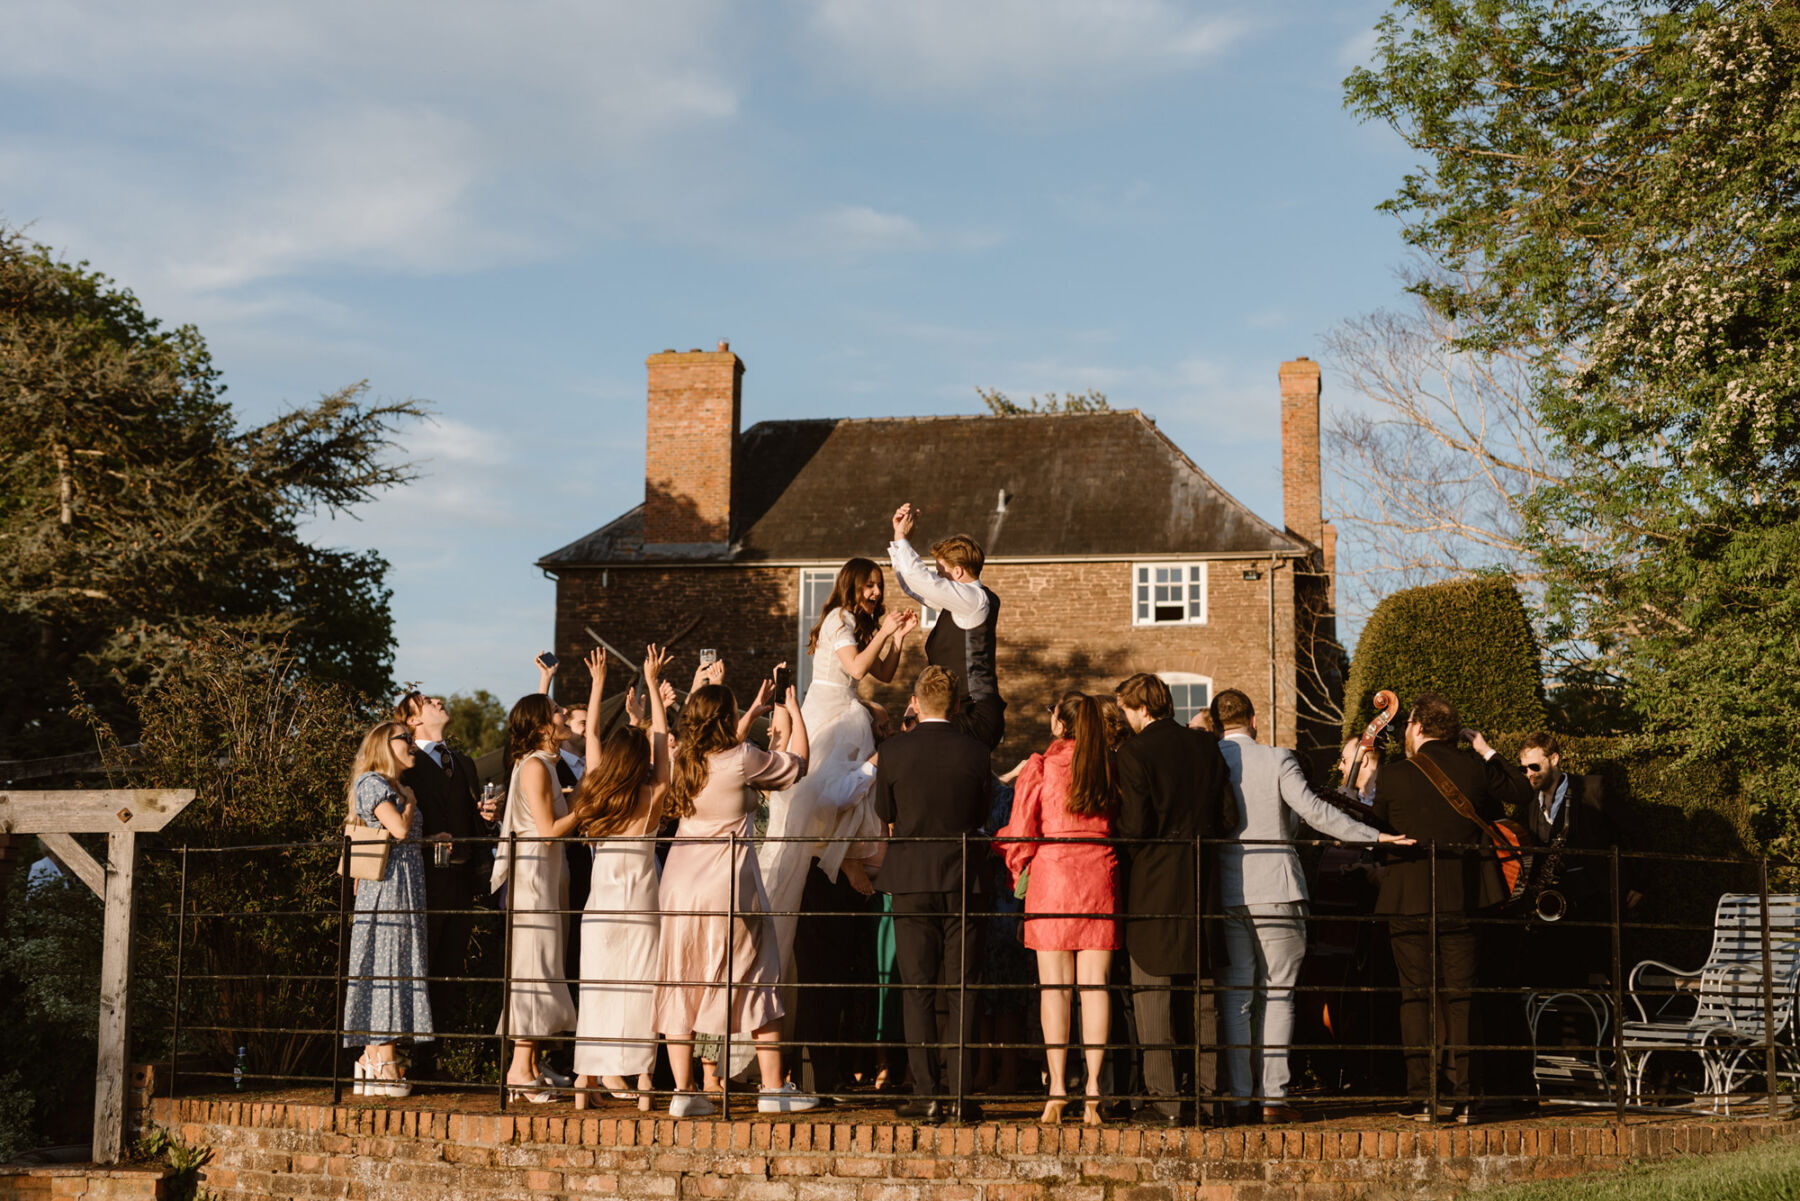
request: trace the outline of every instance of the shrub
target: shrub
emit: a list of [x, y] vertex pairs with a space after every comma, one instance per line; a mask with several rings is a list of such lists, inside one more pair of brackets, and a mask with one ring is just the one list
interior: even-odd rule
[[1373, 716], [1373, 693], [1386, 688], [1397, 693], [1405, 705], [1421, 691], [1439, 691], [1450, 697], [1467, 724], [1490, 730], [1531, 730], [1544, 724], [1545, 710], [1538, 645], [1517, 589], [1504, 577], [1485, 576], [1408, 589], [1389, 595], [1377, 606], [1358, 641], [1346, 687], [1344, 737], [1358, 735]]

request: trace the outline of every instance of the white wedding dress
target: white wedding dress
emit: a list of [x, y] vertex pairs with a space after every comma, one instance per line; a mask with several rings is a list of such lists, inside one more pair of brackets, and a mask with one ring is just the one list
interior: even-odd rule
[[793, 837], [795, 842], [762, 842], [758, 857], [781, 956], [783, 982], [792, 981], [793, 942], [799, 904], [812, 859], [817, 857], [827, 877], [835, 881], [844, 858], [867, 859], [879, 849], [881, 828], [873, 808], [874, 771], [866, 763], [875, 750], [871, 717], [858, 699], [855, 682], [844, 669], [837, 650], [856, 647], [853, 621], [841, 607], [828, 613], [821, 626], [813, 659], [811, 680], [801, 707], [809, 742], [809, 771], [793, 788], [769, 795], [768, 838]]

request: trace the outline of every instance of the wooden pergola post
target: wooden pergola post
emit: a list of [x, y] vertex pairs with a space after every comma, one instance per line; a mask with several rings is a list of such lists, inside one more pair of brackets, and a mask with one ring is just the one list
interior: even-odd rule
[[[129, 1048], [129, 1020], [133, 911], [133, 883], [137, 834], [159, 831], [195, 798], [194, 790], [0, 791], [0, 833], [34, 835], [63, 870], [91, 888], [104, 902], [104, 922], [100, 988], [93, 1156], [98, 1163], [116, 1163], [122, 1157]], [[80, 833], [107, 834], [107, 861], [102, 868], [72, 835]]]

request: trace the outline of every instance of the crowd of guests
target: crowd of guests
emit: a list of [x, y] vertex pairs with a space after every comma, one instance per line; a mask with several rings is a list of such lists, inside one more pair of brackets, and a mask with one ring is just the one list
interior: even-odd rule
[[[507, 718], [505, 795], [478, 795], [474, 764], [443, 742], [448, 717], [440, 700], [412, 692], [362, 740], [347, 790], [351, 817], [396, 838], [383, 878], [358, 882], [344, 1018], [358, 1093], [398, 1096], [410, 1089], [393, 1049], [401, 1037], [424, 1043], [466, 969], [474, 895], [493, 894], [507, 910], [505, 996], [496, 1033], [513, 1041], [504, 1081], [515, 1098], [540, 1103], [573, 1091], [577, 1108], [606, 1093], [650, 1108], [659, 1047], [667, 1054], [670, 1115], [706, 1115], [719, 1077], [753, 1072], [762, 1113], [807, 1111], [859, 1081], [905, 1093], [901, 1117], [977, 1121], [976, 1071], [1005, 1090], [1016, 1055], [978, 1064], [977, 1044], [1018, 1042], [1005, 1003], [982, 1006], [983, 986], [1020, 978], [1034, 957], [1050, 1124], [1064, 1120], [1076, 1048], [1082, 1122], [1194, 1123], [1193, 1091], [1214, 1085], [1227, 1121], [1296, 1121], [1288, 1096], [1297, 982], [1308, 944], [1308, 878], [1293, 843], [1304, 831], [1382, 851], [1376, 913], [1387, 919], [1400, 992], [1399, 1023], [1413, 1112], [1430, 1120], [1467, 1112], [1475, 932], [1468, 917], [1507, 902], [1492, 854], [1429, 848], [1480, 844], [1483, 821], [1514, 807], [1533, 816], [1541, 842], [1561, 846], [1579, 817], [1588, 839], [1609, 837], [1601, 797], [1573, 794], [1550, 735], [1528, 744], [1524, 770], [1506, 762], [1435, 693], [1417, 697], [1405, 724], [1406, 758], [1379, 768], [1346, 752], [1343, 792], [1315, 789], [1294, 752], [1257, 742], [1256, 711], [1245, 692], [1226, 688], [1190, 726], [1176, 722], [1169, 687], [1154, 674], [1132, 674], [1105, 695], [1068, 691], [1048, 705], [1049, 745], [997, 780], [991, 759], [1006, 727], [995, 662], [1000, 597], [981, 584], [982, 548], [960, 534], [932, 546], [929, 565], [911, 546], [912, 509], [897, 510], [888, 561], [903, 591], [939, 612], [902, 718], [858, 697], [859, 680], [891, 681], [919, 615], [886, 610], [884, 571], [868, 558], [846, 562], [810, 639], [812, 674], [803, 699], [778, 670], [741, 710], [719, 660], [701, 665], [678, 709], [665, 649], [648, 646], [618, 730], [601, 739], [607, 653], [590, 655], [588, 704], [569, 710], [551, 696], [552, 663]], [[1178, 1047], [1221, 1047], [1222, 1082], [1181, 1076], [1207, 1070]], [[557, 1073], [545, 1049], [573, 1032], [573, 1073]], [[1114, 1034], [1117, 995], [1129, 996], [1125, 1039]], [[902, 1043], [905, 1062], [865, 1050]]]

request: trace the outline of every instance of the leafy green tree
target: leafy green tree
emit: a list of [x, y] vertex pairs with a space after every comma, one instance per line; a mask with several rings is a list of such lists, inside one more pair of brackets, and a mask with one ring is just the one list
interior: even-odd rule
[[447, 738], [472, 757], [479, 758], [504, 746], [507, 710], [496, 697], [483, 688], [468, 695], [454, 694], [444, 699], [449, 718], [446, 730]]
[[1767, 838], [1794, 838], [1790, 797], [1800, 795], [1800, 559], [1800, 140], [1800, 9], [1748, 0], [1661, 5], [1625, 0], [1399, 0], [1381, 22], [1375, 63], [1346, 81], [1350, 107], [1394, 127], [1423, 158], [1385, 207], [1403, 219], [1406, 239], [1434, 269], [1416, 290], [1459, 327], [1462, 349], [1517, 356], [1528, 364], [1533, 405], [1565, 470], [1525, 504], [1526, 534], [1539, 557], [1553, 637], [1582, 638], [1637, 711], [1647, 737], [1681, 750], [1691, 765], [1731, 761], [1763, 804], [1758, 831]]
[[374, 693], [388, 691], [392, 636], [385, 562], [379, 555], [316, 547], [300, 536], [300, 523], [320, 510], [343, 511], [410, 476], [388, 458], [396, 424], [423, 413], [414, 402], [368, 403], [359, 384], [252, 428], [239, 428], [202, 338], [191, 325], [167, 330], [114, 282], [0, 225], [0, 679], [0, 758], [51, 755], [84, 745], [84, 726], [72, 716], [71, 682], [89, 705], [127, 735], [134, 718], [125, 698], [128, 687], [156, 684], [192, 640], [226, 629], [261, 645], [285, 639], [310, 674]]
[[994, 416], [1017, 416], [1041, 414], [1101, 412], [1112, 409], [1105, 394], [1090, 388], [1081, 393], [1064, 392], [1029, 396], [1023, 401], [1016, 401], [999, 389], [976, 386], [976, 393]]

